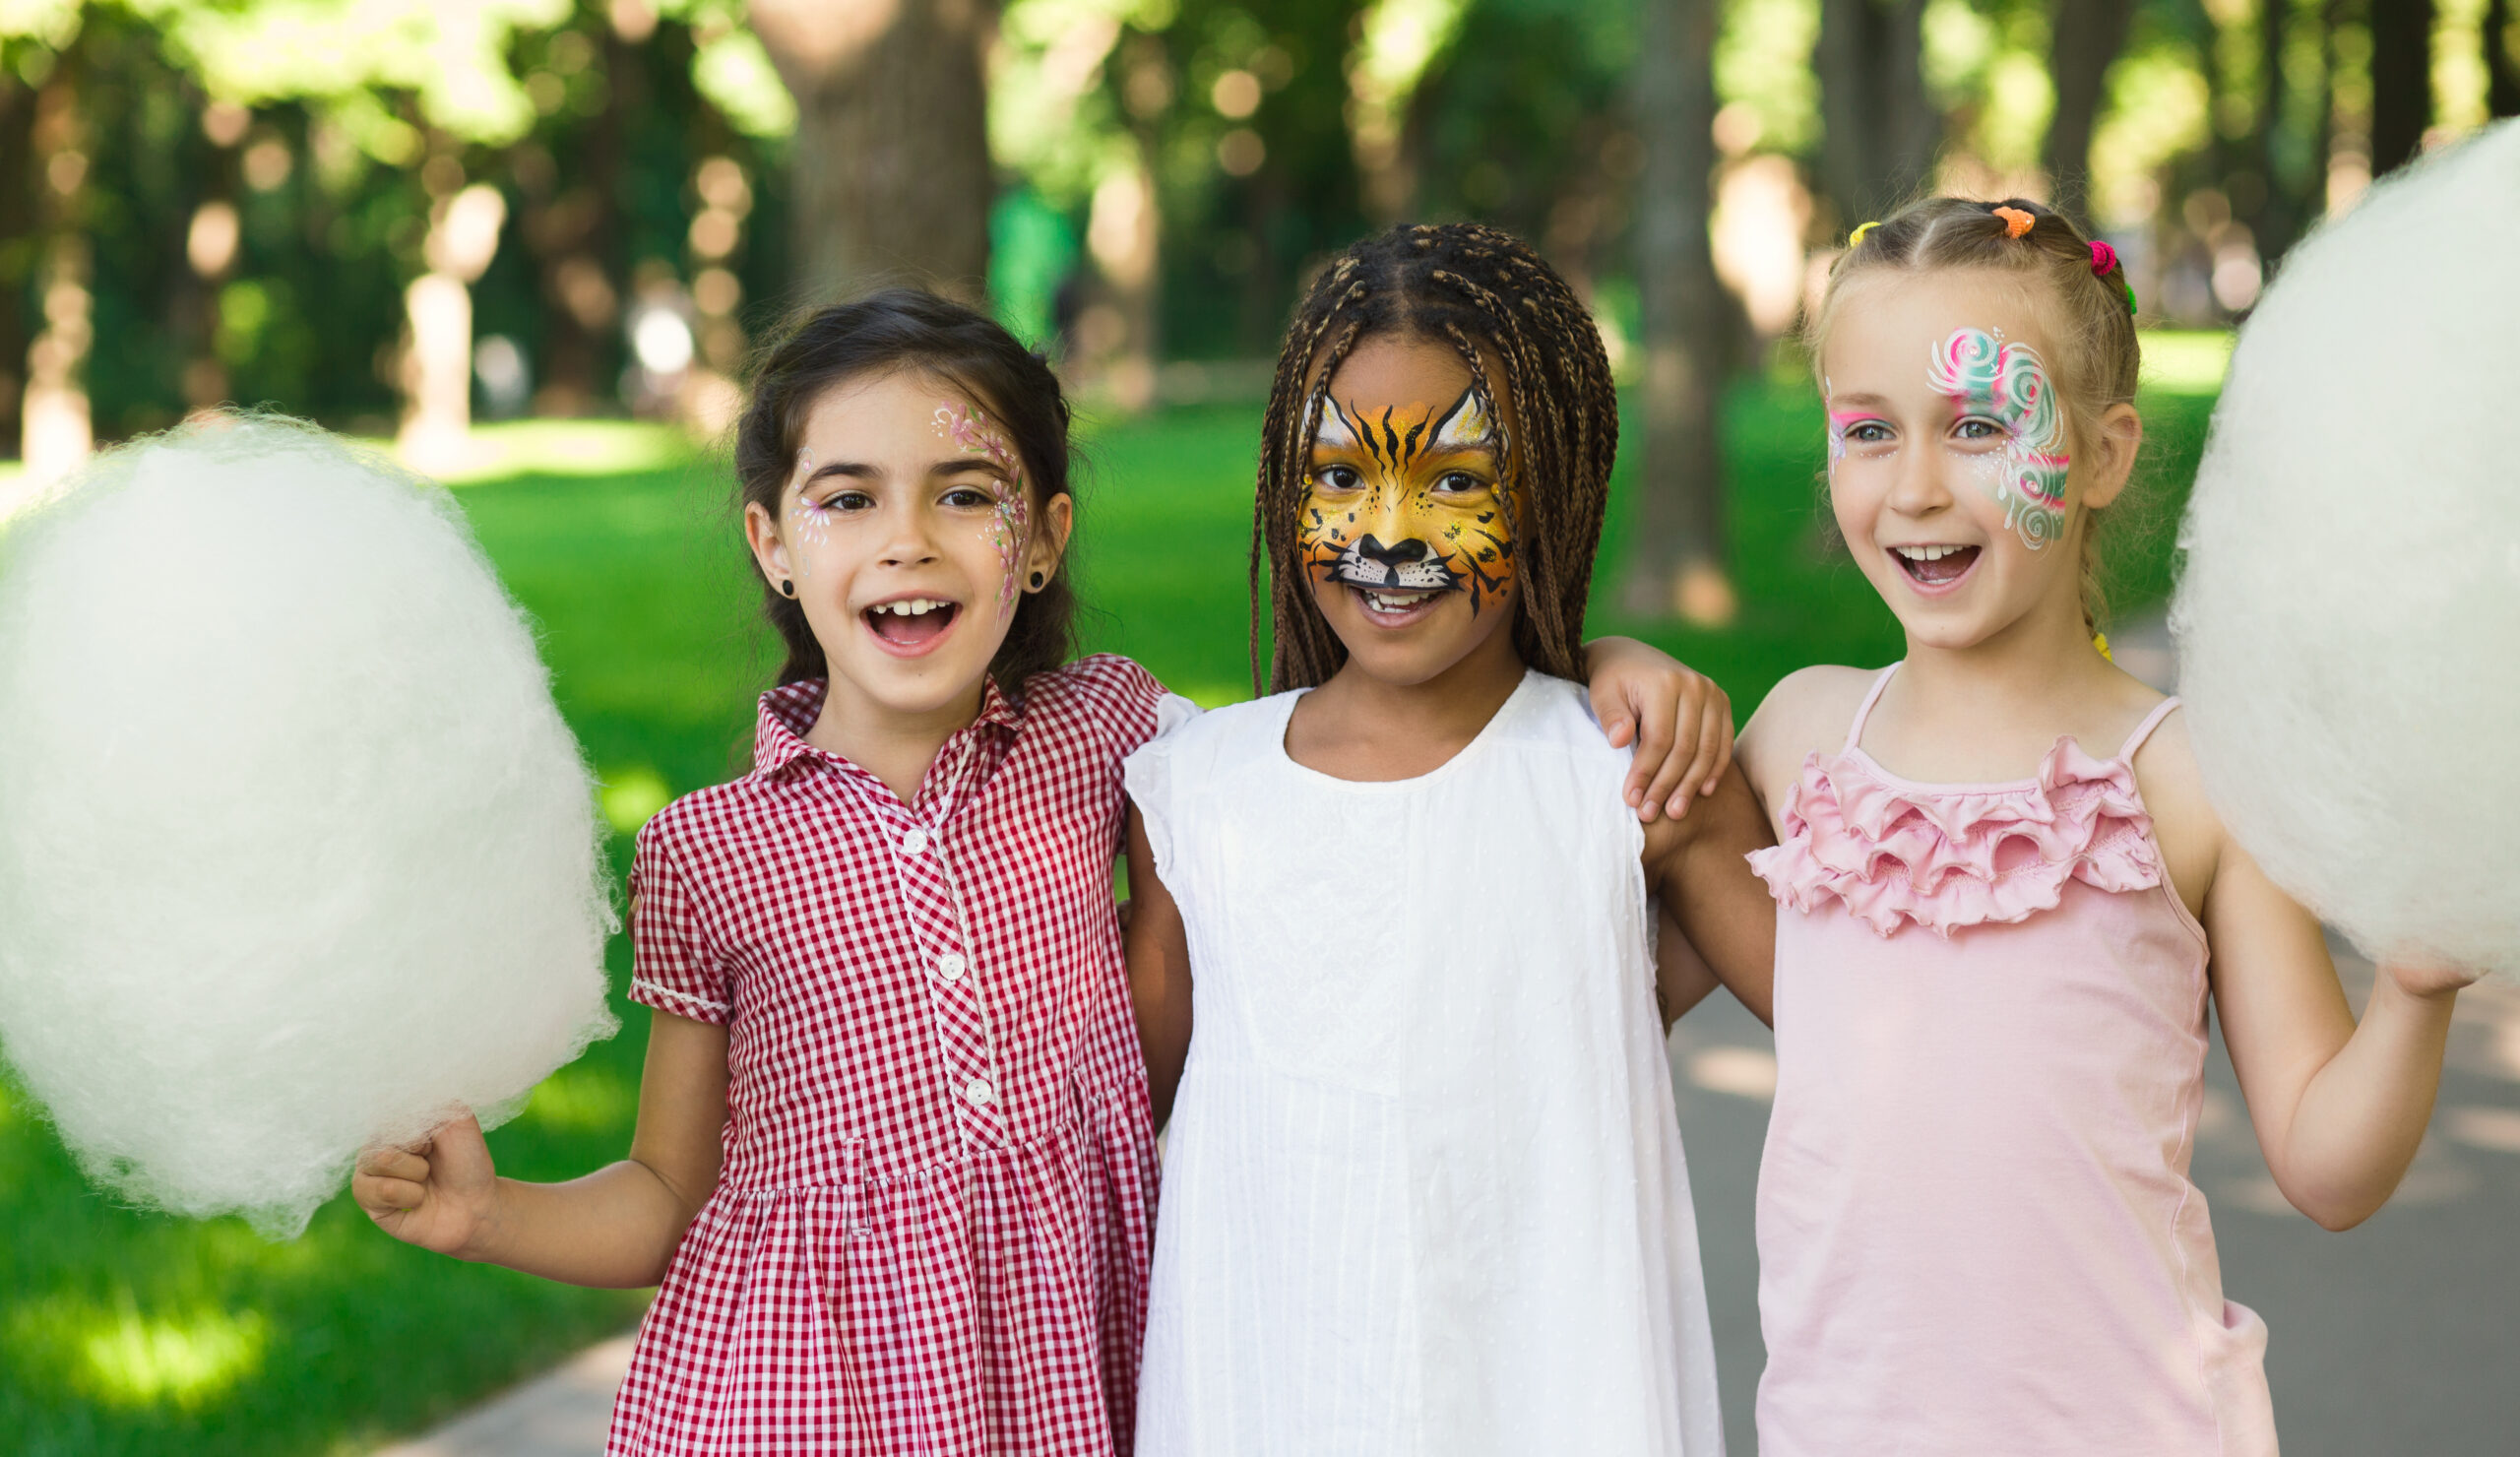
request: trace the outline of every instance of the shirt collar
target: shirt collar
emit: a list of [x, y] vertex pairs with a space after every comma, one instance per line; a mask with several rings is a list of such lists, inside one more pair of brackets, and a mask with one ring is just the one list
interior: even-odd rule
[[[818, 717], [828, 689], [826, 678], [812, 678], [782, 685], [760, 695], [753, 761], [755, 774], [773, 775], [801, 759], [848, 763], [845, 758], [813, 746], [803, 738]], [[971, 729], [985, 727], [1013, 731], [1021, 727], [1022, 713], [1000, 690], [992, 677], [984, 678], [982, 702]]]

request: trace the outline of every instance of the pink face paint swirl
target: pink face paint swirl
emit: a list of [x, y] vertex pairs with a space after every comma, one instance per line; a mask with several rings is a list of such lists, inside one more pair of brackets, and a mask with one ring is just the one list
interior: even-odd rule
[[1986, 331], [1958, 330], [1932, 351], [1928, 367], [1928, 384], [1964, 411], [1980, 411], [1993, 415], [2006, 431], [2006, 442], [1993, 495], [2006, 508], [2006, 522], [2034, 551], [2060, 536], [2066, 522], [2063, 504], [2070, 464], [2061, 412], [2057, 407], [2050, 380], [2037, 351], [2027, 345], [2002, 342]]
[[939, 404], [934, 416], [938, 435], [954, 443], [965, 454], [987, 458], [1005, 474], [1005, 478], [991, 480], [988, 487], [994, 505], [982, 536], [1000, 554], [1003, 570], [1000, 602], [1001, 615], [1012, 611], [1019, 594], [1019, 573], [1024, 550], [1029, 538], [1029, 506], [1021, 459], [1011, 442], [980, 412], [967, 404]]

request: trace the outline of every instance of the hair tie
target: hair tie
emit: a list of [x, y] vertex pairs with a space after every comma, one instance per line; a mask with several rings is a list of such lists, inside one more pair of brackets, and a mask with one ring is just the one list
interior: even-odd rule
[[1869, 221], [1858, 225], [1851, 232], [1848, 245], [1850, 250], [1859, 247], [1868, 233], [1882, 224], [1877, 221]]
[[1991, 209], [1991, 216], [2005, 221], [2007, 237], [2017, 239], [2027, 234], [2035, 224], [2036, 220], [2033, 215], [2025, 211], [2007, 206], [1998, 206]]
[[2105, 241], [2094, 239], [2089, 242], [2092, 271], [2096, 277], [2105, 278], [2107, 274], [2117, 266], [2118, 260], [2114, 249]]

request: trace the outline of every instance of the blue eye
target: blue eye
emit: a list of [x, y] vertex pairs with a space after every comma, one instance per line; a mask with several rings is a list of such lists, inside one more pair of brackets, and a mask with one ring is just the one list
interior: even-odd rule
[[1889, 428], [1878, 420], [1866, 420], [1848, 428], [1844, 433], [1844, 438], [1850, 441], [1866, 444], [1883, 442], [1892, 438]]
[[1955, 434], [1966, 440], [1981, 440], [2000, 438], [2008, 433], [2000, 423], [1982, 417], [1970, 417], [1959, 421], [1955, 427]]

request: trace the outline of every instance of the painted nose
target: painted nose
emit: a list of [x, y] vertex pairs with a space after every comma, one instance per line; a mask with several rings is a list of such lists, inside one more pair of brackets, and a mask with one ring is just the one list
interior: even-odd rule
[[1357, 548], [1360, 555], [1392, 568], [1423, 561], [1429, 549], [1423, 540], [1414, 538], [1386, 546], [1373, 535], [1367, 534], [1359, 540]]

